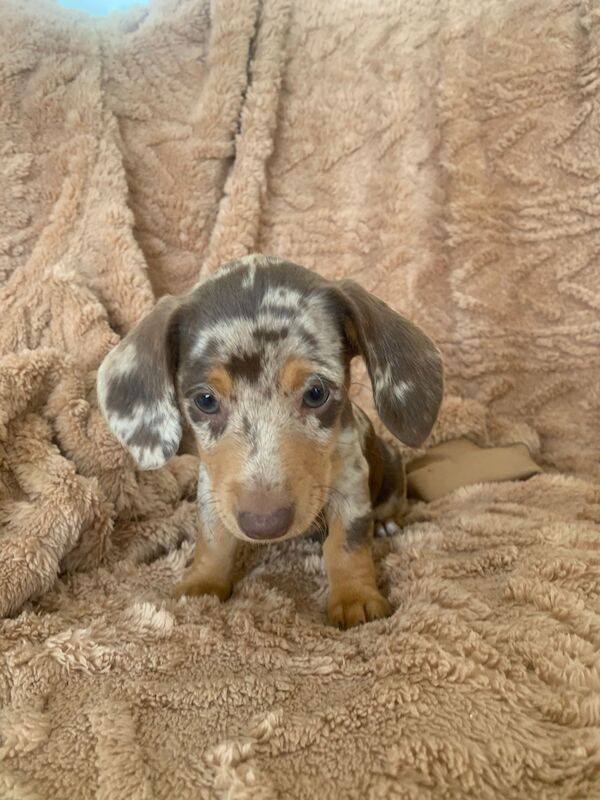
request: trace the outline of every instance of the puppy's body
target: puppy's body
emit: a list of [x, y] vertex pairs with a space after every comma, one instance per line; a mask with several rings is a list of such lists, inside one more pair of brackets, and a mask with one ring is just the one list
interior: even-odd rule
[[99, 401], [111, 428], [143, 468], [157, 468], [178, 451], [184, 420], [194, 433], [201, 461], [197, 499], [203, 534], [198, 543], [194, 563], [177, 591], [181, 594], [213, 593], [224, 599], [231, 593], [231, 576], [237, 541], [279, 541], [305, 533], [318, 517], [326, 522], [325, 562], [330, 584], [329, 615], [331, 622], [348, 626], [385, 615], [390, 607], [377, 589], [370, 546], [374, 521], [392, 519], [400, 513], [404, 498], [403, 475], [398, 455], [375, 434], [368, 418], [348, 397], [351, 358], [360, 353], [365, 359], [372, 382], [376, 406], [384, 423], [400, 440], [417, 445], [428, 435], [437, 414], [443, 388], [438, 350], [421, 331], [352, 282], [331, 283], [295, 264], [252, 255], [227, 265], [182, 298], [165, 298], [103, 362], [98, 377]]

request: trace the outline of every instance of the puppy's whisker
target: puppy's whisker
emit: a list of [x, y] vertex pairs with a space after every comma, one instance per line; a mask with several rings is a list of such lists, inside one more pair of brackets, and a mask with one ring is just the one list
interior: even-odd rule
[[324, 490], [325, 494], [324, 502], [328, 502], [332, 506], [332, 510], [336, 513], [339, 513], [339, 509], [341, 505], [345, 505], [348, 507], [351, 505], [348, 497], [340, 490], [335, 487], [328, 485], [321, 485], [317, 488]]

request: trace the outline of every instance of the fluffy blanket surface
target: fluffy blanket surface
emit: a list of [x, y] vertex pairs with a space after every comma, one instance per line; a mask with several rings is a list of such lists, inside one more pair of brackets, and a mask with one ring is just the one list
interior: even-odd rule
[[[592, 1], [460, 0], [154, 0], [152, 7], [96, 20], [42, 0], [3, 0], [0, 8], [0, 614], [0, 796], [6, 800], [148, 800], [152, 798], [555, 798], [600, 797], [600, 48], [600, 14]], [[172, 600], [168, 594], [194, 548], [196, 458], [182, 455], [157, 472], [138, 473], [99, 416], [93, 383], [100, 360], [162, 294], [183, 292], [225, 260], [254, 251], [287, 257], [333, 278], [349, 275], [424, 327], [445, 353], [447, 396], [432, 442], [464, 435], [483, 445], [524, 441], [546, 471], [526, 482], [471, 485], [429, 504], [413, 504], [400, 535], [376, 543], [378, 572], [395, 609], [392, 618], [344, 633], [325, 625], [326, 586], [319, 543], [306, 540], [244, 551], [235, 596], [225, 605], [212, 598]], [[356, 391], [368, 407], [368, 385], [358, 371]]]

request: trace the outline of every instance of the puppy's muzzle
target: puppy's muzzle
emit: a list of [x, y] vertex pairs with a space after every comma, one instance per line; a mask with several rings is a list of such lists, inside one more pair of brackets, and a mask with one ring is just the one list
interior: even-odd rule
[[294, 514], [294, 507], [287, 498], [259, 493], [245, 495], [241, 500], [237, 516], [237, 521], [240, 529], [244, 535], [252, 539], [261, 540], [275, 539], [285, 535], [291, 526]]

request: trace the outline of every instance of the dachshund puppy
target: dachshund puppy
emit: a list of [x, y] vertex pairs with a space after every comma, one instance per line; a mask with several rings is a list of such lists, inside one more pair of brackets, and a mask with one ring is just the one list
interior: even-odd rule
[[224, 601], [232, 592], [232, 569], [238, 541], [258, 543], [282, 541], [305, 533], [317, 522], [327, 527], [323, 556], [329, 583], [328, 617], [331, 623], [346, 627], [389, 615], [390, 606], [377, 587], [371, 544], [374, 523], [397, 518], [404, 504], [404, 479], [400, 456], [375, 434], [367, 415], [349, 400], [350, 362], [358, 354], [366, 361], [379, 417], [396, 438], [415, 447], [428, 436], [437, 417], [443, 390], [440, 352], [423, 332], [352, 281], [331, 282], [300, 266], [274, 258], [254, 255], [229, 263], [182, 297], [166, 296], [101, 363], [97, 383], [100, 406], [113, 433], [129, 451], [141, 469], [157, 469], [178, 452], [184, 423], [193, 430], [200, 458], [198, 508], [202, 531], [192, 565], [176, 591], [177, 595], [215, 594]]

